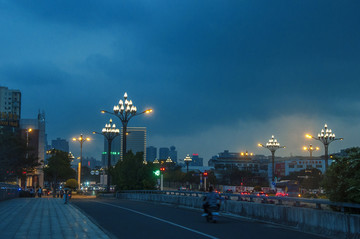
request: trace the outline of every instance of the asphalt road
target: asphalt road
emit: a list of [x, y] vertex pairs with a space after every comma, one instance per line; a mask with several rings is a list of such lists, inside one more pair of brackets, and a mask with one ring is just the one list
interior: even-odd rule
[[136, 239], [149, 238], [169, 238], [173, 239], [212, 238], [244, 238], [255, 239], [259, 238], [294, 239], [314, 239], [325, 238], [314, 235], [301, 232], [280, 226], [245, 219], [221, 216], [216, 224], [206, 222], [205, 218], [201, 216], [201, 212], [196, 210], [177, 207], [169, 205], [158, 204], [143, 202], [112, 199], [103, 200], [93, 199], [74, 199], [71, 203], [80, 209], [114, 238], [132, 238]]

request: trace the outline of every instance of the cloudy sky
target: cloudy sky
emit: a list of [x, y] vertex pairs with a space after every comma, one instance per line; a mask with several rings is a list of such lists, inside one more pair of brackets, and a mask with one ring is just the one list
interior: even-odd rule
[[[154, 114], [131, 119], [129, 126], [145, 126], [148, 131], [148, 146], [165, 147], [176, 145], [180, 159], [189, 153], [198, 153], [207, 160], [212, 156], [226, 149], [235, 152], [246, 151], [268, 155], [268, 150], [257, 148], [257, 142], [265, 143], [273, 134], [287, 149], [277, 151], [280, 156], [307, 155], [301, 148], [312, 142], [304, 138], [305, 133], [317, 134], [326, 122], [338, 137], [345, 137], [344, 141], [333, 143], [330, 147], [330, 154], [346, 147], [360, 146], [360, 99], [359, 95], [360, 57], [360, 28], [359, 1], [315, 1], [311, 0], [293, 1], [244, 0], [224, 1], [201, 0], [127, 1], [58, 0], [48, 1], [10, 1], [0, 0], [0, 85], [22, 91], [22, 118], [36, 118], [38, 110], [44, 110], [46, 114], [47, 131], [49, 140], [59, 137], [69, 139], [82, 133], [95, 139], [84, 147], [84, 155], [99, 158], [103, 147], [103, 138], [90, 135], [93, 130], [100, 131], [110, 117], [99, 113], [101, 109], [111, 110], [126, 91], [139, 111], [150, 107], [154, 109]], [[75, 154], [79, 152], [80, 145], [70, 142], [70, 148]], [[316, 140], [313, 145], [321, 146]]]

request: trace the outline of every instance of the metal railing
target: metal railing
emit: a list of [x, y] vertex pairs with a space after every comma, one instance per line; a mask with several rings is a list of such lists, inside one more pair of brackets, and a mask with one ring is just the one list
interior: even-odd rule
[[0, 201], [9, 199], [19, 197], [19, 186], [17, 185], [8, 184], [4, 183], [0, 183]]
[[[325, 206], [338, 208], [342, 212], [346, 212], [346, 209], [355, 209], [360, 210], [360, 204], [353, 203], [339, 202], [333, 202], [329, 200], [325, 199], [312, 199], [292, 197], [276, 196], [250, 195], [246, 195], [227, 193], [219, 193], [224, 200], [243, 201], [258, 203], [265, 203], [279, 205], [285, 205], [301, 207], [307, 207], [317, 209], [321, 209]], [[170, 191], [148, 190], [125, 190], [116, 192], [116, 198], [119, 193], [148, 194], [160, 194], [177, 196], [200, 197], [206, 196], [208, 192], [186, 191]]]

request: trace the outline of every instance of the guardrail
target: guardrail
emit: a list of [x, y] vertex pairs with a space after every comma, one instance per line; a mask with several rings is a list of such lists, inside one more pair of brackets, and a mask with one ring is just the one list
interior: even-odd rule
[[10, 184], [2, 183], [0, 183], [0, 201], [14, 198], [19, 197], [19, 186]]
[[[219, 194], [226, 200], [241, 201], [245, 201], [257, 203], [266, 203], [280, 205], [284, 204], [301, 207], [299, 206], [318, 209], [322, 209], [322, 205], [332, 206], [338, 208], [341, 212], [345, 212], [348, 208], [360, 210], [360, 204], [340, 202], [333, 202], [329, 200], [323, 199], [312, 199], [292, 197], [274, 196], [268, 196], [246, 195], [226, 193]], [[119, 191], [115, 194], [122, 193], [150, 194], [160, 194], [180, 196], [197, 197], [201, 197], [206, 196], [208, 192], [186, 191], [170, 191], [148, 190], [122, 190], [124, 191]]]

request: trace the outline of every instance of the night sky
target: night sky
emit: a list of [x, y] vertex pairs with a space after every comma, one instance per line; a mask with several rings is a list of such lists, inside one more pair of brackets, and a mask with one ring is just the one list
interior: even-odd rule
[[[48, 141], [60, 137], [69, 140], [71, 152], [79, 154], [80, 144], [71, 142], [71, 138], [82, 133], [93, 138], [92, 142], [84, 144], [84, 156], [92, 156], [99, 159], [103, 148], [103, 137], [91, 135], [91, 131], [100, 131], [111, 116], [101, 114], [100, 109], [111, 111], [126, 91], [140, 112], [147, 108], [154, 108], [153, 115], [142, 115], [132, 119], [128, 125], [147, 127], [148, 137], [148, 146], [163, 147], [176, 146], [179, 158], [184, 158], [188, 154], [197, 153], [207, 161], [212, 156], [226, 149], [232, 152], [248, 151], [269, 156], [270, 151], [256, 147], [259, 142], [264, 143], [274, 135], [286, 148], [277, 152], [278, 156], [309, 155], [301, 148], [310, 144], [323, 148], [319, 142], [306, 139], [303, 135], [310, 133], [317, 135], [326, 122], [337, 136], [346, 140], [331, 143], [329, 152], [333, 153], [345, 148], [360, 145], [360, 99], [359, 95], [360, 57], [360, 1], [315, 1], [311, 0], [291, 1], [246, 0], [222, 1], [201, 0], [141, 1], [94, 1], [88, 0], [66, 1], [61, 0], [43, 1], [10, 1], [0, 0], [0, 85], [20, 90], [22, 94], [22, 118], [36, 118], [39, 110], [45, 110]], [[120, 122], [114, 117], [114, 121], [120, 127]], [[322, 150], [313, 156], [321, 156]]]

